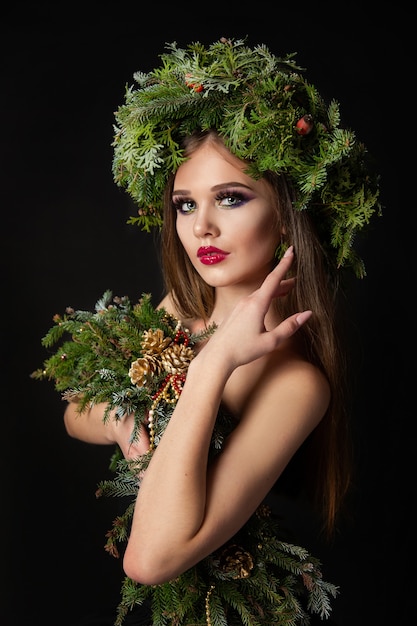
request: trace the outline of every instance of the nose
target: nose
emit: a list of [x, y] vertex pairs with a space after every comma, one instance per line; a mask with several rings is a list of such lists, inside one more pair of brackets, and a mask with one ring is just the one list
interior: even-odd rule
[[210, 236], [217, 236], [219, 233], [219, 228], [216, 217], [216, 208], [212, 206], [206, 205], [202, 206], [200, 205], [195, 214], [195, 217], [193, 225], [193, 231], [195, 236], [199, 238]]

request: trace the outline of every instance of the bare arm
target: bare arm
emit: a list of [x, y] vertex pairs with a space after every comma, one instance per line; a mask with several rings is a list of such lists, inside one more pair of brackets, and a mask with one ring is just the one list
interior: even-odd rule
[[[292, 316], [270, 331], [265, 331], [264, 318], [272, 300], [278, 293], [281, 279], [289, 268], [292, 258], [287, 258], [268, 276], [260, 289], [242, 300], [191, 363], [183, 390], [171, 419], [146, 471], [139, 492], [130, 536], [124, 559], [124, 568], [128, 576], [145, 584], [157, 584], [175, 577], [219, 547], [241, 527], [263, 499], [294, 453], [322, 417], [329, 401], [328, 386], [322, 375], [308, 363], [296, 358], [286, 358], [285, 353], [277, 350], [309, 317], [310, 313]], [[242, 394], [250, 381], [252, 392], [241, 412], [241, 419], [222, 453], [209, 468], [207, 463], [210, 440], [219, 405], [227, 383], [235, 385], [235, 391]]]
[[106, 403], [100, 403], [79, 414], [77, 403], [69, 402], [64, 413], [64, 422], [67, 433], [72, 437], [90, 443], [108, 445], [118, 443], [125, 457], [130, 458], [143, 454], [149, 449], [149, 438], [146, 428], [142, 427], [139, 440], [133, 443], [130, 442], [133, 426], [133, 416], [127, 416], [122, 419], [117, 420], [111, 414], [105, 424], [103, 420]]

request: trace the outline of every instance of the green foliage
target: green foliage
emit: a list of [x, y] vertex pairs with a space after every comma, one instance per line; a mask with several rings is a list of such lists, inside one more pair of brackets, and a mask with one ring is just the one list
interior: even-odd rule
[[64, 398], [78, 400], [80, 413], [91, 404], [108, 401], [108, 414], [112, 409], [116, 409], [118, 419], [131, 412], [143, 419], [145, 409], [149, 408], [150, 402], [149, 390], [132, 384], [129, 375], [130, 364], [142, 353], [143, 332], [150, 329], [160, 328], [172, 339], [175, 335], [175, 325], [177, 321], [167, 315], [166, 310], [153, 310], [150, 294], [143, 294], [141, 301], [134, 306], [127, 297], [113, 297], [112, 291], [106, 291], [95, 307], [95, 312], [78, 311], [68, 308], [65, 315], [54, 315], [54, 325], [43, 338], [42, 343], [45, 348], [51, 348], [54, 344], [61, 343], [54, 353], [45, 361], [43, 367], [32, 374], [33, 378], [54, 380], [56, 391], [65, 391]]
[[[116, 626], [121, 626], [128, 611], [143, 603], [146, 598], [152, 598], [153, 624], [163, 626], [177, 625], [182, 626], [198, 625], [239, 626], [297, 626], [310, 623], [310, 614], [317, 614], [324, 620], [331, 614], [330, 599], [337, 595], [338, 589], [330, 583], [323, 581], [319, 561], [310, 555], [306, 549], [278, 540], [279, 528], [266, 507], [260, 507], [241, 531], [219, 550], [177, 578], [169, 582], [149, 588], [126, 579], [123, 584], [122, 595]], [[250, 559], [253, 563], [253, 569], [245, 569]]]
[[[130, 86], [126, 91], [124, 104], [117, 109], [114, 130], [113, 171], [115, 182], [126, 189], [139, 206], [138, 214], [128, 220], [147, 231], [162, 224], [163, 191], [169, 177], [184, 160], [182, 138], [197, 131], [216, 129], [231, 152], [248, 163], [248, 174], [258, 178], [268, 171], [286, 176], [295, 192], [294, 210], [308, 210], [321, 234], [323, 247], [328, 252], [330, 267], [351, 266], [358, 278], [365, 274], [364, 264], [353, 249], [356, 233], [362, 230], [375, 212], [380, 213], [378, 178], [371, 170], [365, 145], [357, 141], [354, 131], [340, 127], [341, 117], [338, 103], [333, 100], [327, 105], [314, 85], [308, 82], [294, 59], [295, 53], [276, 58], [263, 44], [249, 49], [243, 40], [222, 39], [207, 47], [197, 42], [184, 49], [178, 48], [176, 43], [166, 44], [167, 52], [161, 55], [161, 65], [147, 74], [138, 71], [134, 76], [137, 87]], [[313, 121], [306, 134], [300, 134], [297, 124], [306, 114]]]
[[[153, 626], [272, 626], [298, 626], [309, 623], [311, 613], [326, 619], [331, 611], [331, 601], [338, 593], [337, 587], [323, 580], [320, 562], [303, 548], [280, 540], [280, 529], [267, 506], [261, 505], [241, 530], [222, 547], [172, 581], [160, 585], [142, 586], [126, 577], [123, 582], [115, 626], [123, 626], [124, 619], [136, 605], [142, 605], [147, 598], [151, 600]], [[131, 439], [138, 437], [139, 427], [145, 420], [150, 407], [154, 409], [155, 447], [162, 435], [174, 409], [174, 405], [163, 400], [155, 404], [155, 395], [174, 373], [159, 372], [158, 366], [144, 377], [142, 385], [133, 384], [129, 372], [133, 361], [151, 356], [153, 367], [159, 357], [180, 343], [191, 347], [215, 330], [214, 326], [195, 336], [179, 326], [179, 322], [164, 310], [154, 310], [149, 295], [144, 295], [136, 305], [126, 297], [114, 298], [108, 290], [97, 303], [94, 312], [67, 310], [65, 315], [54, 315], [54, 325], [42, 340], [44, 348], [55, 351], [32, 376], [36, 379], [54, 381], [56, 390], [65, 398], [78, 401], [80, 420], [89, 406], [99, 402], [108, 402], [108, 407], [103, 419], [121, 419], [130, 412], [136, 417]], [[134, 459], [125, 460], [118, 447], [110, 460], [115, 478], [99, 483], [96, 496], [120, 497], [126, 504], [124, 513], [116, 517], [107, 533], [105, 550], [118, 559], [128, 539], [137, 493], [154, 449]], [[220, 454], [225, 440], [235, 426], [231, 416], [220, 410], [211, 441], [210, 456]], [[162, 330], [162, 335], [154, 335], [149, 339], [149, 330]]]

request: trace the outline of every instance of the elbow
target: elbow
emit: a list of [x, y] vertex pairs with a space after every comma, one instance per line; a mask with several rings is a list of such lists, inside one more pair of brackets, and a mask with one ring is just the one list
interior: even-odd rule
[[71, 414], [71, 409], [69, 404], [64, 413], [63, 421], [66, 432], [69, 436], [75, 438], [75, 432], [73, 428], [73, 417]]
[[169, 556], [158, 555], [145, 549], [139, 551], [131, 549], [128, 543], [123, 560], [123, 570], [128, 577], [137, 583], [145, 585], [159, 585], [170, 581], [185, 571], [189, 566], [184, 564], [182, 560], [178, 561], [173, 555]]
[[66, 411], [64, 414], [64, 418], [63, 419], [66, 432], [69, 436], [73, 436], [71, 428], [71, 422]]
[[150, 569], [145, 567], [139, 563], [133, 563], [128, 559], [124, 558], [123, 569], [127, 577], [139, 584], [146, 585], [157, 585], [167, 581], [163, 580], [158, 576], [153, 568]]
[[169, 576], [165, 575], [163, 570], [158, 567], [154, 560], [146, 562], [144, 559], [137, 558], [133, 558], [126, 553], [123, 562], [123, 569], [125, 573], [129, 578], [137, 583], [144, 585], [157, 585], [162, 584], [170, 580]]

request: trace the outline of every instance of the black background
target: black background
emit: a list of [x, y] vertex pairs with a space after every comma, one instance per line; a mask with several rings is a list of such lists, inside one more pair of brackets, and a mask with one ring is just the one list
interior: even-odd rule
[[296, 4], [286, 8], [260, 1], [244, 9], [241, 3], [197, 5], [178, 4], [98, 6], [66, 4], [17, 3], [3, 12], [1, 46], [1, 182], [3, 279], [2, 307], [2, 571], [1, 626], [69, 626], [117, 601], [121, 564], [103, 551], [104, 537], [114, 513], [114, 503], [95, 500], [96, 485], [106, 474], [111, 450], [70, 440], [62, 425], [63, 404], [51, 383], [33, 381], [29, 375], [47, 357], [39, 342], [52, 323], [52, 316], [69, 306], [90, 309], [106, 289], [135, 298], [149, 291], [159, 300], [161, 283], [152, 237], [125, 223], [135, 209], [126, 194], [114, 185], [111, 174], [113, 115], [135, 70], [148, 71], [156, 64], [165, 42], [213, 41], [222, 36], [247, 37], [250, 44], [266, 43], [276, 54], [297, 51], [297, 59], [325, 96], [341, 101], [344, 124], [353, 127], [375, 157], [381, 174], [384, 217], [375, 220], [362, 252], [369, 275], [362, 281], [352, 281], [349, 303], [356, 340], [353, 350], [356, 356], [353, 393], [357, 481], [352, 500], [352, 519], [344, 525], [333, 547], [318, 545], [327, 577], [343, 589], [334, 607], [337, 626], [414, 623], [415, 552], [415, 411], [413, 399], [415, 368], [413, 295], [417, 283], [413, 252], [416, 221], [414, 216], [412, 154], [415, 121], [409, 21], [399, 8], [365, 14], [361, 6], [335, 7], [332, 3]]

